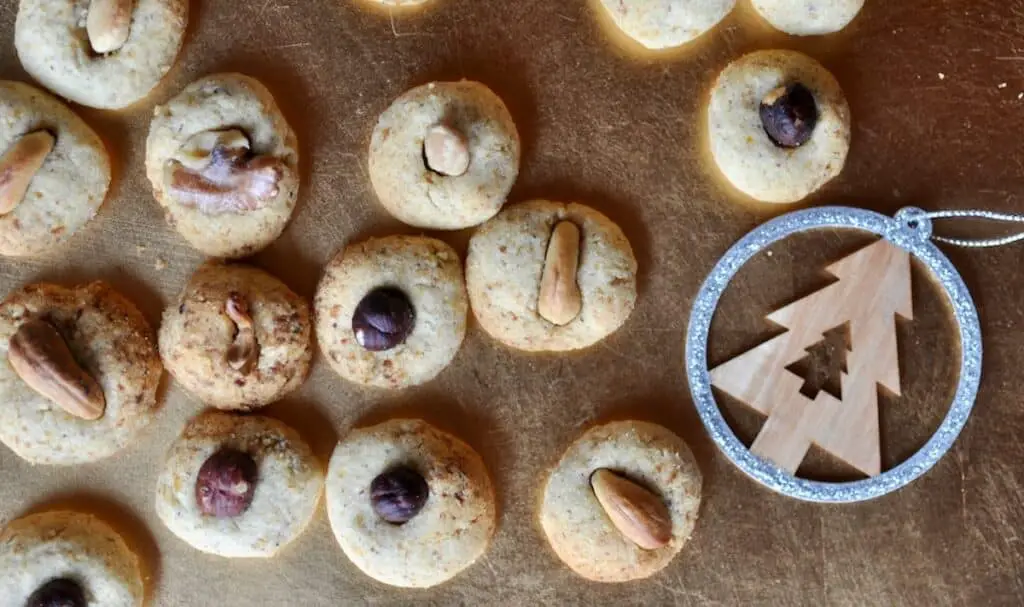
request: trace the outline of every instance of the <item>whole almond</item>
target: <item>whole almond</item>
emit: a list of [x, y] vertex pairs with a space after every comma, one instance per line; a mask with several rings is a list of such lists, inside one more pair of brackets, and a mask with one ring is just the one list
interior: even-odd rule
[[53, 148], [56, 138], [47, 130], [37, 130], [22, 136], [0, 158], [0, 216], [9, 213], [21, 203], [33, 178], [38, 171]]
[[132, 12], [134, 0], [90, 0], [86, 21], [86, 31], [93, 51], [100, 54], [106, 54], [120, 49], [127, 41], [130, 31]]
[[430, 127], [424, 140], [424, 154], [427, 166], [432, 170], [443, 175], [452, 176], [461, 176], [467, 172], [470, 162], [470, 152], [466, 141], [463, 135], [453, 127], [443, 124], [438, 124]]
[[623, 535], [643, 549], [652, 550], [660, 548], [668, 544], [672, 538], [672, 528], [671, 517], [667, 508], [660, 498], [646, 489], [608, 469], [601, 468], [594, 472], [591, 477], [591, 485], [596, 497], [613, 524]]
[[553, 229], [546, 253], [537, 305], [539, 315], [555, 325], [566, 325], [578, 316], [582, 308], [582, 296], [577, 282], [580, 242], [580, 229], [572, 221], [560, 221]]

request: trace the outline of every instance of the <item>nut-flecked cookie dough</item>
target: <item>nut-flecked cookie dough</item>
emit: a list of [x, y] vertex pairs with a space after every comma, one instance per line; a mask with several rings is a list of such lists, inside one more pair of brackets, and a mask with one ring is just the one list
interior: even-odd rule
[[159, 334], [160, 353], [166, 367], [178, 383], [205, 404], [219, 408], [249, 410], [272, 403], [301, 385], [308, 373], [312, 356], [311, 340], [312, 326], [309, 305], [280, 281], [266, 272], [252, 266], [207, 262], [196, 271], [178, 300], [165, 310]]
[[93, 605], [105, 607], [142, 607], [144, 599], [144, 587], [138, 559], [118, 534], [105, 523], [90, 514], [67, 511], [52, 511], [29, 515], [11, 522], [0, 533], [0, 593], [4, 605], [33, 607], [37, 605]]
[[105, 199], [111, 179], [110, 160], [102, 141], [79, 117], [56, 99], [29, 85], [16, 82], [0, 81], [0, 146], [0, 171], [7, 175], [0, 187], [0, 255], [25, 256], [42, 253], [62, 242], [81, 229], [94, 217]]
[[[480, 228], [471, 239], [466, 264], [467, 288], [474, 314], [481, 325], [492, 337], [514, 348], [531, 351], [563, 351], [585, 348], [608, 336], [625, 322], [635, 306], [637, 263], [628, 241], [618, 226], [602, 214], [586, 206], [538, 200], [511, 206]], [[552, 291], [561, 299], [573, 299], [574, 307], [559, 319], [545, 312], [546, 284], [553, 282]], [[564, 242], [567, 258], [559, 265], [553, 254], [557, 238], [565, 228], [572, 238]]]
[[166, 104], [155, 109], [146, 147], [146, 170], [157, 200], [164, 209], [169, 223], [196, 248], [209, 256], [235, 258], [247, 256], [269, 245], [286, 227], [296, 203], [299, 185], [297, 139], [268, 90], [255, 79], [239, 74], [215, 74], [194, 82]]
[[376, 194], [385, 208], [400, 221], [421, 228], [454, 230], [477, 225], [494, 216], [504, 203], [519, 171], [520, 141], [514, 122], [502, 100], [483, 84], [470, 81], [432, 83], [415, 88], [403, 94], [380, 116], [371, 138], [369, 157], [369, 175]]
[[[730, 64], [719, 76], [713, 87], [708, 108], [709, 141], [715, 162], [726, 178], [740, 191], [760, 201], [775, 203], [789, 203], [799, 201], [817, 190], [840, 173], [845, 163], [850, 145], [850, 110], [841, 88], [831, 73], [810, 57], [794, 51], [770, 50], [751, 53]], [[794, 87], [801, 91], [809, 106], [801, 116], [800, 107], [779, 107]], [[768, 127], [778, 128], [779, 134], [793, 137], [794, 141], [779, 142], [769, 134]], [[765, 116], [765, 111], [774, 107], [778, 112]], [[781, 124], [776, 123], [779, 118], [787, 119]]]
[[863, 7], [865, 0], [752, 0], [752, 5], [759, 14], [775, 28], [792, 35], [805, 36], [829, 34], [843, 29], [852, 21]]
[[[588, 579], [603, 582], [622, 582], [648, 577], [665, 567], [683, 547], [694, 528], [701, 499], [701, 475], [690, 449], [678, 436], [658, 425], [637, 421], [619, 421], [592, 428], [571, 444], [551, 473], [544, 489], [540, 514], [540, 522], [553, 550], [575, 572]], [[653, 549], [642, 548], [617, 527], [592, 488], [592, 478], [598, 470], [608, 471], [641, 487], [661, 501], [669, 516], [671, 527], [661, 546]]]
[[126, 447], [141, 430], [151, 422], [157, 411], [157, 391], [162, 370], [152, 331], [144, 317], [132, 303], [103, 282], [72, 288], [49, 284], [32, 284], [10, 294], [0, 305], [0, 417], [0, 440], [22, 458], [37, 464], [67, 465], [94, 461], [111, 455]]
[[656, 50], [677, 47], [695, 39], [714, 27], [733, 10], [736, 0], [600, 0], [601, 4], [615, 25], [625, 34], [648, 49]]
[[495, 497], [489, 476], [479, 455], [462, 441], [420, 420], [395, 419], [373, 427], [354, 430], [337, 445], [330, 462], [326, 484], [327, 511], [333, 531], [343, 551], [364, 573], [383, 583], [404, 587], [429, 587], [447, 581], [474, 563], [487, 550], [496, 525]]
[[15, 45], [20, 61], [27, 72], [44, 86], [62, 97], [87, 106], [109, 109], [124, 108], [147, 96], [171, 68], [182, 44], [188, 16], [188, 0], [20, 0], [15, 29]]
[[199, 415], [189, 422], [181, 435], [170, 448], [166, 463], [157, 481], [156, 512], [161, 521], [178, 537], [200, 551], [226, 557], [271, 557], [299, 536], [313, 518], [323, 484], [323, 471], [320, 463], [296, 431], [275, 419], [252, 415], [247, 416], [211, 411]]
[[400, 388], [421, 384], [433, 378], [453, 360], [465, 336], [468, 306], [461, 262], [456, 252], [445, 243], [428, 237], [393, 236], [373, 239], [346, 247], [328, 264], [315, 296], [316, 331], [320, 347], [334, 370], [348, 380], [364, 385], [388, 388]]

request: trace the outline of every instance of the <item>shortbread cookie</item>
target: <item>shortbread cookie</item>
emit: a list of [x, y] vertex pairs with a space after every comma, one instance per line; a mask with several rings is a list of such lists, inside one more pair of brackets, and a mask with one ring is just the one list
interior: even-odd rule
[[44, 86], [62, 97], [86, 106], [109, 109], [123, 108], [146, 97], [170, 69], [181, 47], [188, 18], [189, 0], [20, 0], [15, 29], [15, 45], [20, 61], [27, 72]]
[[298, 194], [298, 152], [296, 136], [282, 115], [269, 91], [255, 79], [239, 74], [216, 74], [192, 83], [166, 104], [155, 109], [146, 148], [146, 170], [157, 200], [165, 210], [168, 221], [196, 248], [209, 256], [235, 258], [247, 256], [267, 246], [281, 234], [290, 219]]
[[[661, 426], [641, 421], [620, 421], [592, 428], [572, 444], [552, 471], [544, 489], [540, 514], [540, 522], [553, 550], [575, 572], [588, 579], [601, 582], [622, 582], [648, 577], [665, 567], [683, 547], [694, 528], [701, 500], [701, 474], [689, 448], [680, 438]], [[591, 478], [597, 470], [605, 470], [638, 485], [661, 500], [671, 519], [671, 531], [666, 544], [654, 549], [645, 549], [622, 533], [613, 522], [592, 489]]]
[[0, 81], [0, 146], [0, 170], [11, 172], [0, 187], [0, 255], [23, 256], [39, 254], [51, 249], [84, 227], [96, 214], [105, 199], [111, 179], [110, 160], [101, 140], [77, 115], [53, 97], [31, 86], [19, 82]]
[[384, 207], [400, 221], [417, 227], [435, 229], [461, 229], [479, 224], [494, 216], [502, 206], [518, 174], [520, 153], [520, 141], [514, 122], [502, 100], [483, 84], [470, 81], [432, 83], [415, 88], [401, 95], [379, 118], [371, 139], [369, 155], [369, 175], [377, 195]]
[[[586, 206], [538, 200], [511, 206], [479, 229], [470, 241], [466, 272], [467, 287], [474, 315], [491, 337], [515, 348], [532, 351], [562, 351], [584, 348], [599, 341], [619, 328], [632, 312], [637, 297], [636, 284], [637, 263], [628, 241], [618, 226], [602, 214]], [[575, 284], [579, 301], [578, 313], [556, 323], [543, 315], [539, 305], [546, 276], [560, 276], [570, 288]], [[577, 267], [555, 271], [547, 261], [556, 226], [565, 222], [574, 226], [579, 238]]]
[[331, 366], [343, 377], [359, 384], [389, 388], [400, 388], [424, 383], [433, 378], [452, 361], [465, 336], [468, 305], [461, 263], [457, 253], [445, 243], [427, 237], [394, 236], [374, 239], [348, 246], [329, 263], [318, 287], [314, 303], [318, 342]]
[[246, 416], [212, 411], [201, 414], [189, 422], [181, 435], [171, 447], [163, 470], [158, 477], [156, 496], [156, 514], [177, 537], [201, 551], [226, 557], [271, 557], [299, 536], [313, 518], [323, 484], [323, 468], [295, 430], [274, 419], [254, 415]]
[[112, 528], [92, 515], [68, 511], [53, 511], [26, 516], [10, 522], [0, 534], [0, 594], [4, 604], [16, 607], [42, 605], [93, 605], [105, 607], [142, 607], [144, 599], [144, 586], [138, 558]]
[[[850, 110], [841, 88], [831, 73], [811, 58], [793, 51], [770, 50], [751, 53], [730, 64], [719, 76], [712, 90], [708, 111], [709, 140], [715, 162], [726, 178], [740, 191], [760, 201], [775, 203], [789, 203], [799, 201], [820, 188], [840, 173], [845, 163], [850, 145]], [[780, 133], [793, 141], [779, 141]]]
[[301, 385], [308, 373], [312, 356], [311, 339], [311, 316], [308, 304], [276, 278], [253, 266], [210, 262], [201, 266], [192, 277], [179, 299], [165, 310], [159, 334], [160, 353], [166, 367], [180, 385], [205, 404], [219, 408], [249, 410], [272, 403]]
[[462, 441], [419, 420], [395, 419], [373, 427], [354, 430], [337, 445], [330, 462], [326, 484], [327, 512], [336, 538], [348, 558], [367, 575], [386, 584], [404, 587], [429, 587], [447, 581], [474, 563], [487, 549], [496, 526], [495, 496], [489, 476], [479, 455]]
[[32, 284], [10, 294], [0, 306], [0, 440], [24, 459], [34, 463], [67, 465], [94, 461], [111, 455], [126, 447], [157, 413], [157, 392], [162, 370], [151, 327], [132, 303], [103, 282], [72, 288], [49, 284]]
[[625, 34], [648, 49], [657, 50], [680, 46], [697, 38], [718, 24], [733, 10], [736, 0], [599, 0], [615, 25]]
[[775, 28], [793, 35], [803, 36], [829, 34], [843, 29], [852, 21], [863, 7], [865, 0], [752, 0], [752, 5], [759, 14]]

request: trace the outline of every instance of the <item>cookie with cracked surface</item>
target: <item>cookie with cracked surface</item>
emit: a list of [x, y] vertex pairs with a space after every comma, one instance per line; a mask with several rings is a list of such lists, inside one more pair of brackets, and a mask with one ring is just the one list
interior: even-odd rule
[[[25, 256], [41, 254], [59, 245], [81, 230], [94, 217], [105, 200], [111, 179], [110, 158], [100, 138], [77, 115], [55, 98], [29, 85], [17, 82], [0, 81], [0, 114], [5, 118], [0, 123], [0, 150], [5, 176], [0, 182], [0, 255]], [[14, 177], [8, 169], [17, 170], [22, 177]]]
[[[425, 588], [445, 582], [470, 566], [486, 552], [496, 527], [496, 509], [494, 491], [486, 469], [479, 455], [464, 442], [420, 420], [396, 419], [375, 426], [354, 430], [337, 445], [329, 464], [326, 485], [327, 513], [337, 541], [350, 560], [370, 577], [392, 586]], [[401, 468], [425, 481], [425, 501], [418, 500], [419, 510], [398, 525], [381, 516], [379, 478]]]
[[[632, 312], [637, 298], [636, 283], [637, 263], [629, 243], [619, 227], [604, 215], [581, 204], [537, 200], [511, 206], [480, 228], [471, 238], [466, 265], [466, 281], [473, 313], [486, 332], [499, 341], [518, 349], [530, 351], [565, 351], [585, 348], [601, 340], [619, 328]], [[555, 226], [567, 221], [575, 225], [579, 232], [578, 262], [575, 277], [581, 299], [581, 306], [577, 315], [565, 324], [555, 324], [540, 314], [538, 305], [549, 246]]]
[[[667, 566], [688, 540], [695, 525], [701, 500], [701, 473], [688, 446], [680, 438], [664, 427], [642, 421], [618, 421], [592, 428], [572, 443], [550, 474], [543, 490], [540, 521], [551, 547], [560, 559], [581, 576], [598, 582], [622, 582], [649, 577]], [[665, 545], [654, 549], [642, 548], [619, 531], [598, 499], [591, 485], [591, 476], [599, 469], [610, 470], [645, 488], [660, 498], [667, 508], [671, 522], [671, 537]]]
[[477, 225], [494, 216], [503, 205], [519, 171], [520, 141], [514, 122], [502, 100], [483, 84], [466, 80], [457, 82], [434, 82], [414, 88], [401, 95], [379, 118], [371, 138], [369, 157], [369, 173], [372, 185], [383, 206], [400, 221], [421, 228], [453, 230]]
[[178, 300], [165, 310], [159, 334], [159, 348], [165, 366], [178, 383], [204, 404], [227, 410], [250, 410], [270, 404], [300, 386], [308, 374], [312, 356], [312, 323], [309, 305], [279, 280], [260, 269], [248, 265], [207, 262], [195, 272]]
[[699, 37], [714, 27], [733, 10], [736, 0], [599, 0], [614, 25], [626, 35], [648, 49], [659, 50], [681, 46]]
[[[842, 171], [849, 151], [851, 134], [850, 110], [842, 90], [832, 74], [814, 59], [794, 51], [770, 50], [751, 53], [733, 62], [719, 75], [712, 89], [708, 109], [709, 142], [715, 162], [728, 181], [740, 191], [759, 201], [774, 203], [791, 203], [801, 200], [824, 186]], [[795, 140], [779, 141], [779, 133]], [[789, 95], [795, 89], [803, 95]]]
[[863, 7], [865, 0], [752, 0], [753, 7], [767, 22], [775, 28], [792, 35], [807, 36], [828, 34], [842, 30], [854, 19]]
[[268, 90], [255, 79], [239, 74], [214, 74], [192, 83], [166, 104], [155, 109], [146, 145], [146, 172], [157, 200], [164, 209], [168, 221], [195, 248], [212, 257], [237, 258], [250, 255], [266, 247], [282, 233], [290, 219], [296, 203], [299, 188], [297, 139]]
[[[0, 440], [22, 458], [37, 464], [68, 465], [96, 461], [124, 449], [154, 418], [158, 410], [157, 392], [162, 370], [152, 329], [134, 304], [103, 282], [95, 282], [88, 285], [70, 288], [49, 284], [29, 285], [10, 294], [0, 305], [0, 403]], [[64, 344], [75, 364], [94, 381], [92, 396], [101, 390], [103, 406], [97, 419], [86, 419], [66, 409], [34, 388], [12, 364], [12, 351], [18, 350], [23, 328], [41, 324]]]
[[192, 419], [171, 447], [157, 482], [156, 513], [166, 527], [182, 540], [200, 551], [225, 557], [272, 557], [301, 534], [315, 514], [323, 483], [324, 470], [306, 442], [289, 426], [268, 417], [208, 411]]
[[182, 45], [188, 17], [189, 0], [20, 0], [15, 27], [15, 46], [22, 65], [32, 77], [54, 93], [82, 105], [106, 109], [124, 108], [148, 96], [171, 68]]
[[453, 360], [465, 336], [468, 306], [460, 257], [450, 246], [436, 239], [411, 236], [392, 236], [372, 239], [346, 247], [328, 265], [318, 287], [314, 302], [317, 335], [320, 347], [334, 370], [345, 379], [359, 384], [387, 388], [401, 388], [421, 384], [432, 379]]

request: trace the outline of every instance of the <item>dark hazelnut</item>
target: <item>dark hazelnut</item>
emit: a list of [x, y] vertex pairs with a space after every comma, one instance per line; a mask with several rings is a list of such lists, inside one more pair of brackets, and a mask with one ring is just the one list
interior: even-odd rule
[[30, 595], [25, 607], [87, 607], [84, 591], [78, 583], [66, 578], [57, 578], [47, 582]]
[[232, 449], [222, 449], [211, 456], [204, 462], [198, 473], [195, 492], [197, 503], [201, 512], [205, 515], [225, 518], [237, 516], [247, 510], [253, 499], [257, 477], [257, 466], [251, 455]]
[[818, 107], [812, 92], [801, 83], [795, 83], [774, 90], [763, 99], [760, 106], [760, 116], [764, 129], [775, 145], [784, 148], [795, 148], [801, 146], [810, 139], [819, 118]]
[[404, 343], [413, 329], [415, 322], [414, 308], [406, 295], [400, 290], [393, 288], [378, 288], [367, 294], [358, 304], [352, 317], [352, 327], [357, 343], [368, 351], [386, 351]]
[[418, 473], [410, 468], [404, 466], [391, 469], [377, 476], [371, 483], [371, 501], [375, 512], [385, 520], [391, 523], [398, 524], [405, 523], [416, 515], [423, 507], [429, 497], [429, 488], [424, 478]]

